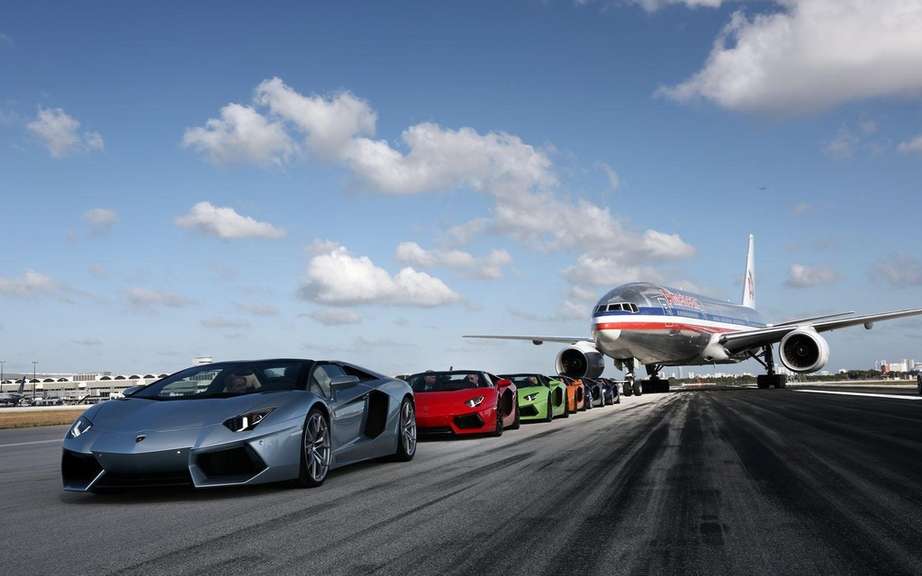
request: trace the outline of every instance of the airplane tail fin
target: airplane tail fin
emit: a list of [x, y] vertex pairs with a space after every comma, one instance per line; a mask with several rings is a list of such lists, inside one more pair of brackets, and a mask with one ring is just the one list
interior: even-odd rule
[[746, 307], [755, 308], [755, 285], [754, 262], [754, 236], [750, 233], [748, 241], [747, 261], [745, 275], [743, 279], [743, 289], [742, 293], [741, 304]]

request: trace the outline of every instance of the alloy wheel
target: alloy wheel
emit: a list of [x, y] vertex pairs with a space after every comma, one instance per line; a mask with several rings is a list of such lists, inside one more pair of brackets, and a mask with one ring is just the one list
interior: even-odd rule
[[311, 415], [307, 423], [304, 438], [304, 448], [307, 471], [311, 479], [315, 482], [322, 482], [329, 471], [331, 453], [329, 427], [323, 415], [318, 412]]

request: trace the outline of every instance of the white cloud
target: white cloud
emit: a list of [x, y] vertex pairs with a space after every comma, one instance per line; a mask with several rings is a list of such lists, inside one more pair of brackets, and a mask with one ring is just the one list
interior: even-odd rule
[[268, 317], [278, 315], [279, 311], [275, 306], [259, 304], [237, 303], [237, 308], [241, 311], [255, 316]]
[[614, 286], [629, 282], [639, 281], [662, 282], [662, 276], [656, 269], [648, 265], [631, 263], [618, 258], [617, 255], [594, 254], [581, 254], [574, 265], [564, 270], [564, 276], [572, 285], [577, 286], [583, 284], [595, 286]]
[[53, 157], [60, 158], [78, 151], [101, 151], [104, 147], [103, 137], [97, 132], [79, 132], [80, 122], [59, 108], [52, 109], [40, 108], [35, 119], [25, 125], [29, 131], [43, 142]]
[[451, 227], [446, 231], [445, 236], [447, 242], [456, 245], [462, 245], [467, 244], [484, 234], [490, 227], [491, 222], [489, 218], [479, 217]]
[[604, 162], [599, 162], [597, 166], [605, 175], [608, 181], [610, 190], [613, 192], [617, 192], [620, 186], [620, 178], [617, 172], [608, 164]]
[[0, 276], [0, 295], [22, 297], [32, 297], [46, 295], [54, 295], [61, 291], [60, 285], [49, 277], [43, 274], [28, 269], [21, 277], [4, 277]]
[[913, 153], [922, 154], [922, 133], [909, 140], [902, 142], [898, 146], [898, 150], [903, 153]]
[[630, 0], [635, 4], [639, 5], [649, 12], [655, 11], [670, 5], [684, 5], [690, 8], [697, 8], [701, 7], [714, 8], [718, 8], [723, 4], [725, 0]]
[[255, 102], [268, 108], [271, 113], [293, 124], [298, 130], [306, 135], [307, 143], [312, 151], [324, 157], [332, 158], [341, 155], [352, 143], [353, 138], [362, 135], [374, 135], [377, 115], [365, 101], [357, 98], [348, 92], [339, 93], [329, 98], [318, 96], [305, 97], [289, 87], [279, 78], [275, 77], [261, 83], [256, 90]]
[[855, 148], [859, 143], [859, 137], [844, 127], [839, 129], [835, 137], [824, 145], [823, 150], [829, 156], [835, 158], [844, 159], [851, 158], [854, 154]]
[[136, 287], [128, 290], [127, 297], [130, 304], [137, 308], [151, 309], [157, 307], [163, 307], [178, 308], [190, 305], [192, 301], [185, 297], [171, 292], [154, 290], [146, 288]]
[[700, 97], [732, 110], [792, 113], [831, 107], [844, 102], [883, 96], [917, 96], [922, 90], [922, 0], [778, 0], [780, 11], [748, 17], [740, 11], [736, 12], [717, 39], [703, 68], [689, 79], [676, 86], [661, 88], [658, 92], [682, 103]]
[[232, 103], [221, 108], [221, 119], [209, 119], [203, 127], [186, 128], [182, 142], [185, 147], [193, 149], [207, 157], [212, 163], [222, 164], [253, 163], [259, 165], [282, 165], [295, 153], [297, 148], [285, 130], [281, 123], [269, 121], [253, 108]]
[[423, 268], [445, 267], [460, 270], [477, 277], [488, 279], [497, 279], [502, 277], [502, 268], [512, 262], [512, 256], [505, 250], [494, 250], [482, 258], [477, 258], [467, 252], [459, 250], [428, 250], [423, 248], [415, 242], [402, 242], [397, 247], [395, 257], [399, 262]]
[[792, 264], [789, 270], [789, 274], [785, 283], [788, 287], [797, 288], [806, 288], [830, 284], [834, 283], [839, 280], [839, 274], [830, 268], [825, 266], [811, 266], [799, 264]]
[[[449, 236], [461, 242], [489, 227], [544, 249], [577, 248], [585, 250], [632, 250], [639, 255], [661, 258], [662, 252], [651, 254], [635, 249], [636, 245], [649, 246], [648, 238], [630, 231], [606, 209], [585, 200], [564, 200], [553, 194], [558, 182], [548, 155], [511, 134], [500, 132], [481, 133], [471, 128], [448, 129], [429, 122], [413, 125], [402, 131], [399, 148], [384, 140], [374, 138], [376, 114], [365, 101], [345, 92], [328, 97], [300, 95], [277, 77], [261, 83], [256, 90], [255, 103], [265, 107], [279, 122], [305, 137], [308, 149], [321, 157], [344, 165], [358, 181], [381, 193], [403, 195], [437, 191], [463, 187], [490, 195], [496, 201], [492, 219], [481, 218], [468, 223], [473, 231], [455, 227]], [[690, 254], [690, 247], [680, 241], [673, 244], [680, 257]], [[257, 111], [248, 109], [267, 122]]]
[[313, 311], [307, 314], [307, 316], [320, 323], [326, 326], [332, 326], [352, 324], [356, 324], [361, 322], [361, 316], [353, 310], [338, 308], [325, 308]]
[[95, 231], [101, 232], [108, 231], [114, 224], [118, 222], [118, 215], [114, 210], [102, 208], [94, 208], [83, 213], [83, 220], [89, 224]]
[[255, 238], [276, 239], [285, 236], [285, 231], [266, 222], [260, 222], [250, 217], [242, 216], [232, 208], [215, 206], [208, 202], [203, 201], [194, 205], [187, 214], [177, 218], [175, 222], [177, 226], [189, 229], [194, 228], [204, 233], [226, 239]]
[[882, 279], [892, 286], [899, 288], [915, 286], [922, 286], [922, 264], [919, 260], [912, 256], [906, 255], [895, 255], [888, 258], [879, 260], [873, 267], [871, 271], [872, 278], [878, 279]]
[[460, 301], [461, 297], [440, 280], [423, 272], [419, 272], [410, 267], [403, 268], [394, 276], [377, 266], [367, 257], [352, 256], [344, 246], [339, 245], [327, 252], [314, 255], [309, 262], [305, 281], [300, 290], [301, 297], [318, 303], [332, 305], [383, 304], [401, 306], [435, 307]]

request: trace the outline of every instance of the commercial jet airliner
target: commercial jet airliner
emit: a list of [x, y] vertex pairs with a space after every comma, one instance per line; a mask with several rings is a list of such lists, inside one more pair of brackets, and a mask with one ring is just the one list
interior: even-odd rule
[[[848, 312], [791, 320], [773, 324], [765, 323], [755, 308], [754, 241], [750, 234], [741, 303], [735, 304], [652, 283], [638, 282], [622, 285], [608, 292], [599, 301], [592, 312], [592, 330], [590, 338], [580, 337], [472, 335], [464, 337], [531, 341], [535, 345], [551, 342], [570, 344], [556, 356], [557, 373], [573, 377], [598, 377], [604, 370], [604, 355], [612, 358], [617, 369], [625, 371], [628, 382], [626, 393], [663, 392], [669, 390], [669, 381], [658, 377], [663, 367], [735, 363], [752, 358], [764, 366], [766, 373], [757, 377], [758, 388], [784, 388], [786, 375], [776, 373], [773, 349], [776, 343], [781, 363], [792, 372], [807, 373], [821, 370], [829, 359], [829, 347], [821, 332], [861, 325], [870, 330], [875, 322], [922, 314], [920, 308], [865, 315]], [[645, 366], [649, 379], [634, 381], [635, 361]]]

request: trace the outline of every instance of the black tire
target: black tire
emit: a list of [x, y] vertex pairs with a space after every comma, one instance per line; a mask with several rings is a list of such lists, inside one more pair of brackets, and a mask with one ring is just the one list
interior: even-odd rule
[[[315, 407], [310, 410], [305, 419], [305, 423], [302, 432], [300, 454], [301, 452], [299, 477], [297, 481], [299, 486], [308, 488], [315, 487], [322, 485], [328, 474], [330, 465], [332, 461], [332, 445], [331, 440], [332, 436], [328, 417], [320, 409]], [[312, 427], [313, 420], [318, 417], [323, 421], [327, 442], [326, 470], [321, 473], [312, 473], [306, 461], [307, 455], [307, 443], [309, 434], [314, 435], [318, 435], [309, 431], [309, 426]]]
[[[394, 460], [405, 462], [412, 460], [415, 454], [417, 445], [417, 432], [415, 414], [415, 407], [411, 399], [408, 397], [402, 401], [400, 411], [398, 415], [398, 429], [397, 450], [394, 456]], [[411, 421], [406, 421], [408, 418], [412, 420], [412, 429], [410, 429]]]
[[547, 408], [547, 412], [546, 417], [544, 421], [547, 422], [551, 422], [553, 419], [553, 404], [550, 392], [548, 395]]
[[502, 411], [499, 398], [497, 402], [496, 413], [496, 419], [495, 428], [491, 436], [498, 437], [502, 436], [503, 432], [503, 418]]

